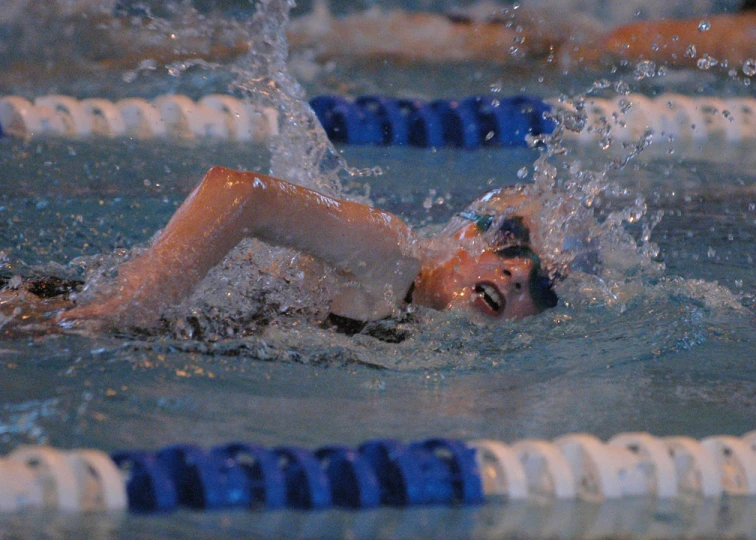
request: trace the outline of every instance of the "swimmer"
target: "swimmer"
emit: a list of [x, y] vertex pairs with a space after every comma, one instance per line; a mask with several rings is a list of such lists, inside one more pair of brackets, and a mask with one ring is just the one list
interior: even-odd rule
[[700, 59], [709, 56], [717, 64], [739, 69], [748, 59], [756, 59], [756, 0], [746, 0], [738, 13], [707, 16], [676, 20], [643, 21], [621, 26], [609, 32], [593, 43], [587, 43], [581, 47], [571, 47], [566, 45], [562, 52], [563, 63], [575, 62], [587, 64], [596, 64], [606, 61], [624, 60], [633, 63], [644, 60], [682, 67], [695, 67]]
[[390, 317], [409, 302], [439, 310], [464, 309], [488, 321], [525, 318], [557, 305], [557, 298], [536, 254], [541, 241], [536, 224], [539, 203], [524, 188], [502, 189], [490, 192], [454, 218], [436, 238], [421, 239], [399, 217], [367, 205], [336, 199], [266, 175], [218, 167], [211, 169], [170, 220], [147, 251], [120, 267], [114, 294], [63, 312], [58, 319], [64, 326], [76, 320], [94, 319], [117, 324], [155, 325], [163, 308], [179, 303], [212, 268], [245, 237], [253, 237], [270, 244], [292, 248], [318, 258], [335, 269], [343, 278], [343, 285], [330, 304], [330, 314], [353, 320], [368, 321]]
[[574, 36], [593, 35], [600, 31], [598, 23], [576, 14], [555, 16], [546, 11], [485, 1], [444, 13], [375, 8], [338, 17], [332, 15], [325, 0], [316, 0], [310, 13], [292, 20], [286, 34], [293, 50], [309, 49], [320, 61], [337, 58], [389, 58], [405, 62], [458, 62], [481, 61], [503, 64], [516, 64], [521, 61], [547, 58], [561, 44]]

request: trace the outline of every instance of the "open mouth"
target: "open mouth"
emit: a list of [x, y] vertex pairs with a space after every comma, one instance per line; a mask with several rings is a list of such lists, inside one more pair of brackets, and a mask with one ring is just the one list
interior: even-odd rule
[[483, 310], [491, 315], [500, 315], [503, 311], [506, 305], [506, 300], [498, 288], [492, 283], [488, 281], [477, 282], [474, 290], [477, 295], [476, 302]]

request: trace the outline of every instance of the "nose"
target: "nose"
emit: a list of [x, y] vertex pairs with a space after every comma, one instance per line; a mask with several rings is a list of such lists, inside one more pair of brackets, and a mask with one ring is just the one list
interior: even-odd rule
[[[505, 269], [505, 279], [510, 280], [505, 294], [507, 302], [506, 303], [505, 317], [510, 318], [519, 319], [538, 314], [541, 310], [536, 304], [531, 296], [530, 285], [530, 277], [534, 268], [534, 262], [528, 258], [509, 259]], [[510, 276], [506, 276], [507, 271]]]
[[510, 289], [512, 292], [527, 291], [529, 279], [533, 268], [533, 262], [529, 259], [518, 259], [509, 259], [502, 272], [505, 277], [509, 279]]

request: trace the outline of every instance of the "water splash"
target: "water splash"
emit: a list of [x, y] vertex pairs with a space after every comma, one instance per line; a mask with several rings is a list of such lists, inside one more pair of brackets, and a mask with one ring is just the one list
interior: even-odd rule
[[[634, 142], [618, 144], [612, 135], [613, 129], [624, 127], [624, 116], [632, 113], [633, 104], [621, 97], [616, 102], [619, 108], [610, 118], [598, 118], [599, 127], [593, 127], [603, 156], [595, 161], [600, 164], [598, 170], [585, 169], [581, 162], [570, 156], [570, 149], [563, 145], [563, 135], [566, 130], [578, 132], [588, 129], [588, 104], [593, 93], [614, 91], [625, 96], [631, 88], [624, 80], [612, 85], [609, 81], [601, 80], [595, 82], [584, 94], [560, 100], [567, 106], [554, 112], [557, 128], [552, 135], [534, 138], [531, 143], [541, 145], [542, 154], [534, 165], [534, 188], [543, 202], [544, 212], [541, 220], [545, 257], [557, 274], [571, 276], [562, 284], [560, 292], [565, 303], [575, 306], [600, 305], [624, 312], [632, 302], [684, 299], [697, 305], [701, 303], [712, 312], [720, 310], [743, 313], [744, 309], [737, 296], [719, 284], [666, 276], [663, 257], [657, 244], [652, 241], [652, 233], [663, 218], [663, 210], [650, 211], [643, 193], [634, 193], [613, 178], [655, 143], [655, 133], [649, 129]], [[646, 70], [647, 64], [636, 65], [636, 72]]]
[[238, 60], [232, 68], [237, 78], [233, 87], [252, 103], [265, 107], [272, 107], [279, 112], [278, 136], [272, 137], [269, 145], [271, 152], [271, 173], [275, 176], [334, 195], [341, 193], [340, 172], [347, 170], [347, 166], [328, 139], [315, 114], [308, 105], [304, 89], [290, 73], [287, 66], [288, 48], [285, 31], [289, 21], [289, 9], [294, 6], [293, 0], [259, 0], [255, 14], [248, 23], [248, 35], [251, 42], [250, 53]]

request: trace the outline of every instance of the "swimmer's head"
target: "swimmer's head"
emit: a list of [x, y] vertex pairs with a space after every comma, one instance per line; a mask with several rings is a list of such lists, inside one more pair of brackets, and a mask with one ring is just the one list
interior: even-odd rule
[[453, 256], [440, 256], [425, 264], [415, 284], [413, 301], [437, 309], [466, 309], [490, 318], [518, 319], [537, 314], [548, 308], [555, 307], [558, 301], [551, 278], [542, 270], [540, 259], [533, 248], [539, 237], [533, 225], [538, 209], [532, 198], [520, 188], [493, 191], [484, 196], [454, 218], [442, 235], [443, 243], [448, 244], [449, 240], [456, 241], [459, 247]]
[[415, 283], [413, 301], [439, 310], [452, 309], [464, 309], [494, 319], [519, 319], [537, 314], [546, 309], [556, 306], [557, 298], [549, 278], [542, 273], [537, 255], [528, 246], [513, 246], [499, 250], [487, 250], [475, 256], [462, 248], [452, 257], [437, 265], [424, 268]]
[[494, 319], [519, 319], [535, 315], [548, 308], [555, 307], [558, 300], [548, 276], [542, 272], [539, 258], [528, 245], [510, 245], [501, 249], [488, 249], [479, 254], [472, 254], [464, 249], [459, 249], [455, 255], [439, 264], [424, 266], [415, 284], [413, 301], [439, 310], [452, 309], [464, 309]]

